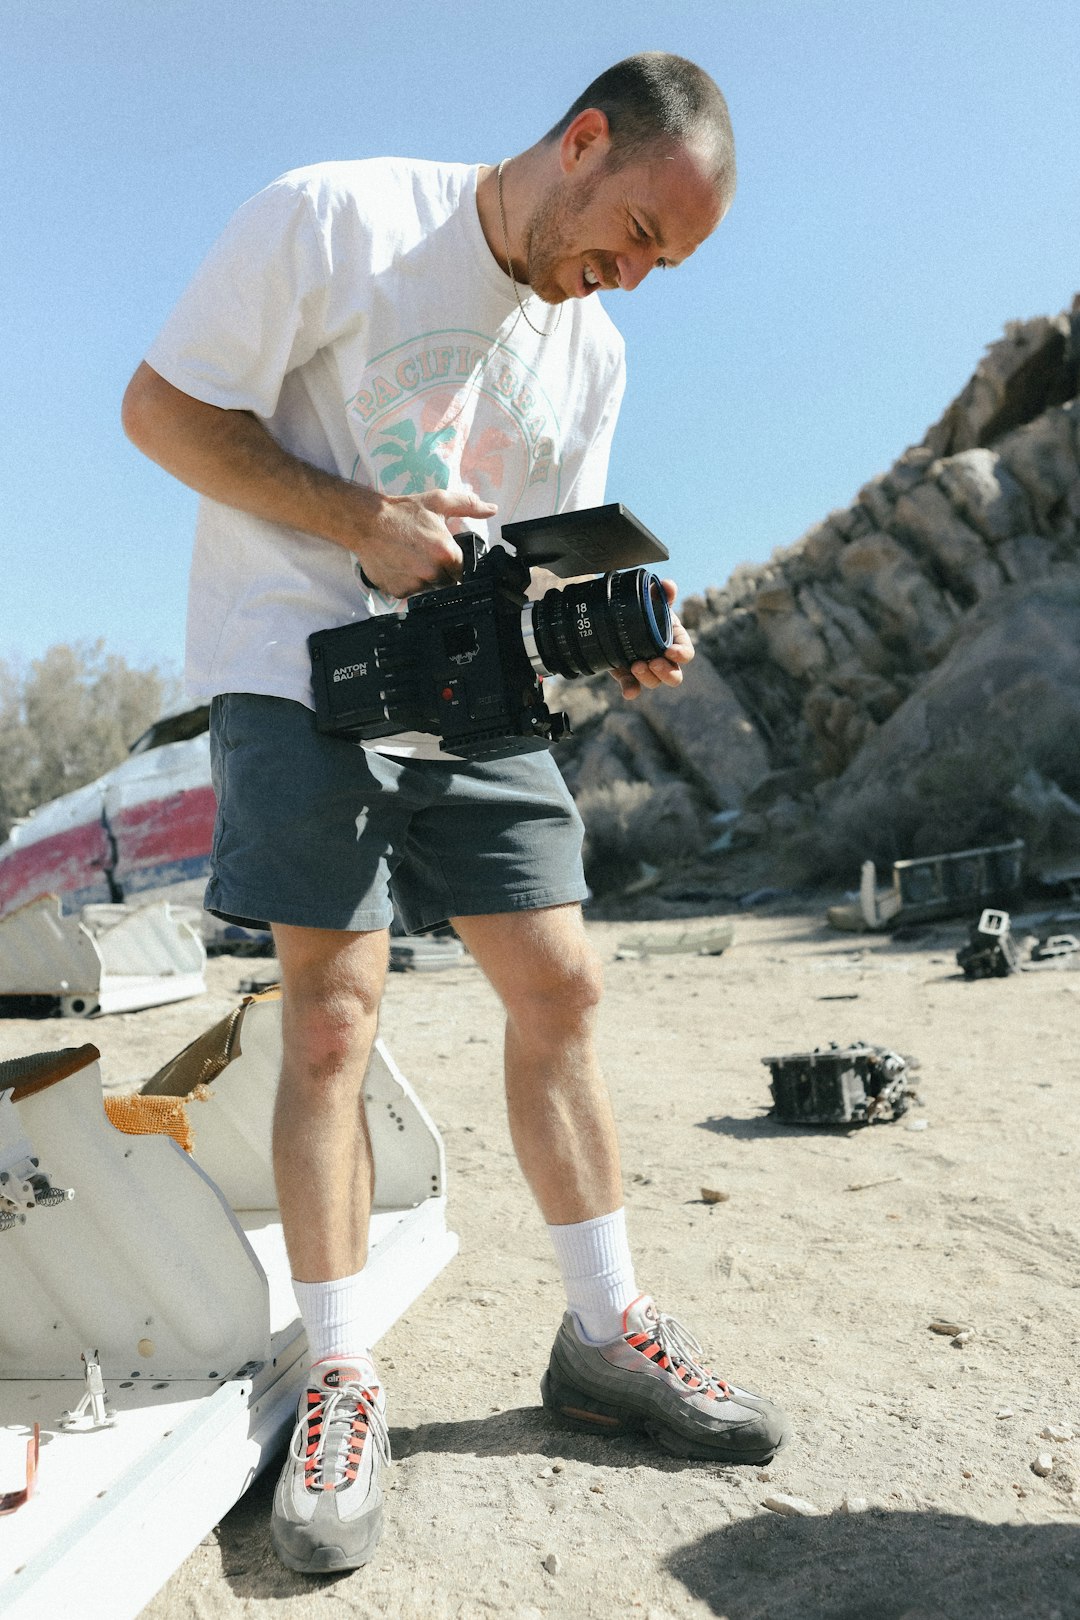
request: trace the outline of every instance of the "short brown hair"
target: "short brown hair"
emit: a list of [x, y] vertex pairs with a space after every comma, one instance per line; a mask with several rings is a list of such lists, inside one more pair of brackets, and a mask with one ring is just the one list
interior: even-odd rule
[[712, 170], [713, 182], [727, 207], [735, 191], [736, 171], [733, 134], [725, 98], [711, 77], [692, 61], [664, 52], [644, 52], [617, 63], [596, 78], [544, 138], [546, 143], [559, 139], [581, 111], [595, 107], [607, 116], [612, 142], [609, 163], [616, 168], [641, 159], [659, 144], [695, 144], [701, 147]]

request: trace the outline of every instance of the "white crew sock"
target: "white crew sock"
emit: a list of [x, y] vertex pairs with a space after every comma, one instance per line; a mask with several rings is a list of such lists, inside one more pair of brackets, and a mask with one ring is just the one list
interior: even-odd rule
[[621, 1208], [610, 1214], [570, 1225], [549, 1225], [548, 1229], [563, 1278], [569, 1308], [585, 1338], [594, 1343], [607, 1343], [619, 1337], [622, 1332], [624, 1311], [640, 1295], [635, 1283], [633, 1264], [626, 1235], [625, 1210]]
[[367, 1335], [367, 1312], [362, 1302], [361, 1283], [364, 1273], [360, 1272], [351, 1276], [324, 1282], [303, 1282], [293, 1279], [292, 1285], [308, 1339], [311, 1363], [330, 1358], [370, 1358]]

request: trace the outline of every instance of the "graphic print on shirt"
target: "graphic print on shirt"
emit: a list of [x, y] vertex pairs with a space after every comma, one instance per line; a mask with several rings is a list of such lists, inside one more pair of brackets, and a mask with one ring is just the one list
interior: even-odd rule
[[368, 362], [359, 389], [345, 402], [360, 449], [352, 476], [392, 494], [414, 494], [433, 489], [465, 488], [500, 505], [500, 522], [511, 522], [528, 490], [530, 515], [547, 515], [557, 510], [560, 482], [557, 447], [562, 436], [554, 408], [532, 369], [505, 344], [468, 331], [444, 331], [420, 336]]

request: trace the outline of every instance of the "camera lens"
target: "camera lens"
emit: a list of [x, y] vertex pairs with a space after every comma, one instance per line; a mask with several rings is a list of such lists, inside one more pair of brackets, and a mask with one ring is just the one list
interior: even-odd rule
[[572, 678], [629, 665], [637, 660], [654, 658], [672, 644], [671, 616], [665, 593], [657, 576], [640, 567], [607, 574], [586, 582], [554, 589], [522, 611], [522, 627], [529, 658], [536, 672]]

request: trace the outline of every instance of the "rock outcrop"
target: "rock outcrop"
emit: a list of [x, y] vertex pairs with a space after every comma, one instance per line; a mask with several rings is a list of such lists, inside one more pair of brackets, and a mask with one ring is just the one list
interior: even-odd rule
[[849, 877], [857, 860], [933, 852], [1023, 832], [1040, 848], [1080, 838], [1063, 805], [1080, 796], [1080, 296], [1069, 313], [1011, 325], [937, 423], [889, 469], [766, 565], [738, 567], [726, 585], [687, 600], [682, 613], [699, 652], [680, 694], [662, 691], [625, 706], [607, 677], [562, 689], [577, 734], [557, 754], [586, 822], [589, 877], [600, 888], [644, 862], [657, 865], [727, 847], [760, 849], [821, 877]]

